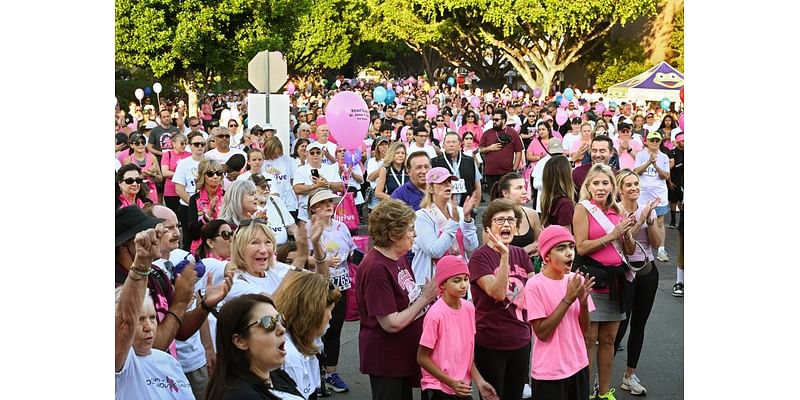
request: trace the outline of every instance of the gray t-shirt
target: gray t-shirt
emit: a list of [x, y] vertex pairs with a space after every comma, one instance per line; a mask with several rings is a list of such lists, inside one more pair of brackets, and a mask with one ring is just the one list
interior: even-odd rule
[[150, 138], [148, 139], [148, 143], [153, 145], [154, 149], [160, 151], [168, 150], [172, 149], [172, 136], [179, 132], [178, 128], [172, 125], [168, 128], [164, 128], [159, 125], [151, 130]]

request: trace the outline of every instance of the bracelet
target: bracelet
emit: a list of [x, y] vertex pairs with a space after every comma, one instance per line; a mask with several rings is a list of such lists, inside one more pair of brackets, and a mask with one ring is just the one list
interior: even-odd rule
[[147, 279], [148, 278], [142, 277], [141, 277], [137, 279], [129, 275], [128, 278], [134, 281], [143, 281]]
[[568, 306], [568, 307], [572, 305], [573, 304], [569, 302], [564, 298], [562, 298], [561, 302], [562, 302]]
[[169, 311], [166, 311], [165, 315], [170, 315], [174, 317], [177, 321], [179, 325], [179, 330], [182, 326], [182, 322], [181, 318], [177, 316], [178, 315], [173, 312], [168, 310]]
[[152, 271], [152, 268], [148, 268], [146, 271], [140, 270], [142, 269], [137, 269], [135, 264], [132, 264], [129, 270], [134, 272], [140, 276], [146, 277], [149, 276]]
[[322, 260], [318, 260], [315, 256], [314, 258], [315, 262], [320, 263], [328, 261], [329, 259], [327, 255], [326, 253], [326, 255]]

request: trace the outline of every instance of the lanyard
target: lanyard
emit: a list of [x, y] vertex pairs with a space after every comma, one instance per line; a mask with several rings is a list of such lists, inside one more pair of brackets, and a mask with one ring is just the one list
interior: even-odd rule
[[398, 188], [404, 185], [406, 176], [405, 172], [402, 176], [402, 183], [397, 177], [394, 169], [391, 165], [390, 167], [390, 170], [393, 177], [398, 186]]
[[451, 170], [453, 174], [460, 178], [460, 174], [459, 167], [461, 158], [461, 154], [459, 151], [458, 158], [453, 164], [450, 163], [449, 158], [447, 154], [444, 155], [444, 160], [448, 166]]

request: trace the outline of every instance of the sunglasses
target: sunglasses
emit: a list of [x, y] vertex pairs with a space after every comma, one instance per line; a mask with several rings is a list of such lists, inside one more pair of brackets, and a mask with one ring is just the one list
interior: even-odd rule
[[140, 185], [145, 181], [141, 178], [126, 178], [122, 180], [125, 183], [129, 185], [131, 185], [135, 183]]
[[255, 325], [259, 324], [268, 332], [273, 332], [276, 328], [278, 323], [285, 327], [285, 318], [281, 313], [276, 316], [267, 315], [260, 318], [259, 320], [249, 324], [245, 329], [246, 330]]
[[254, 132], [256, 133], [251, 133], [252, 135], [261, 137], [262, 136], [265, 134], [262, 132]]
[[499, 217], [497, 218], [493, 218], [492, 221], [496, 224], [501, 226], [506, 224], [507, 222], [509, 225], [513, 225], [517, 222], [515, 217]]
[[256, 218], [254, 219], [250, 219], [242, 220], [239, 225], [238, 227], [245, 227], [251, 225], [253, 222], [266, 225], [268, 224], [268, 220], [260, 218]]
[[323, 153], [320, 151], [311, 151], [310, 150], [309, 155], [315, 156], [320, 155]]
[[220, 138], [228, 139], [232, 136], [228, 134], [220, 134], [215, 137]]
[[437, 119], [436, 122], [443, 122], [445, 121], [441, 119]]
[[197, 123], [199, 124], [190, 124], [190, 127], [195, 128], [199, 126], [201, 124]]
[[236, 128], [239, 126], [235, 124], [231, 124], [227, 126], [230, 128]]
[[192, 142], [191, 145], [198, 148], [202, 147], [206, 144], [203, 142]]
[[496, 122], [499, 122], [503, 120], [500, 118], [493, 118], [492, 120]]
[[206, 177], [212, 178], [215, 174], [216, 175], [219, 177], [225, 176], [223, 171], [208, 171], [205, 173]]
[[223, 238], [225, 241], [230, 240], [233, 235], [233, 232], [231, 231], [223, 231], [216, 235], [211, 238], [219, 237], [218, 236]]
[[134, 141], [136, 142], [131, 142], [132, 145], [138, 146], [145, 145], [145, 142], [143, 141]]

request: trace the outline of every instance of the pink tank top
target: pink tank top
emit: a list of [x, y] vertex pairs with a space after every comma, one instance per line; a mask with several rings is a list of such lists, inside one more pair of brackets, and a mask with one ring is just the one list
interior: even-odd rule
[[[620, 265], [623, 261], [611, 243], [610, 241], [604, 248], [587, 255], [602, 264], [609, 266]], [[587, 240], [594, 240], [606, 235], [605, 231], [595, 219], [587, 211], [587, 215], [589, 227]], [[606, 215], [611, 222], [616, 225], [622, 220], [622, 215], [618, 214], [613, 208], [606, 211]], [[593, 199], [591, 202], [596, 205]]]

